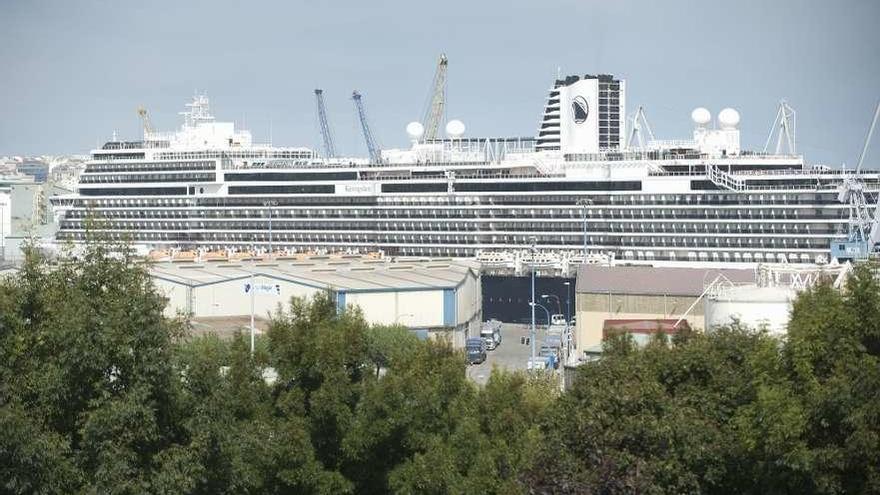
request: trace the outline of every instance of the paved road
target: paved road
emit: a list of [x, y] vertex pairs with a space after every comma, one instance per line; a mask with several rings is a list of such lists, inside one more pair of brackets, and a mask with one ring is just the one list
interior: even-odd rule
[[[530, 346], [521, 344], [521, 338], [529, 335], [529, 325], [504, 323], [502, 327], [502, 344], [494, 350], [488, 352], [488, 358], [484, 363], [468, 366], [467, 373], [468, 377], [480, 385], [487, 383], [493, 367], [512, 371], [526, 369], [528, 359], [530, 352]], [[543, 329], [538, 328], [538, 347], [543, 336]]]

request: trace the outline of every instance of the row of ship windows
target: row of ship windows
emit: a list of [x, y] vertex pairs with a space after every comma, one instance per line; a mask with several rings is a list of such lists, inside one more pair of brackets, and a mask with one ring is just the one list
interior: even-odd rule
[[[273, 233], [272, 239], [275, 247], [281, 248], [285, 242], [360, 242], [369, 245], [388, 243], [436, 244], [441, 243], [498, 246], [521, 246], [530, 244], [530, 237], [511, 235], [488, 236], [484, 235], [405, 235], [384, 234], [372, 235], [348, 233], [300, 234]], [[759, 238], [739, 239], [684, 238], [665, 240], [634, 238], [619, 236], [594, 236], [589, 239], [590, 247], [649, 248], [689, 248], [754, 249], [758, 248], [785, 249], [827, 249], [828, 240]], [[226, 242], [244, 242], [267, 243], [268, 233], [246, 234], [159, 232], [140, 232], [108, 232], [109, 237], [138, 241], [165, 240], [185, 243]], [[577, 249], [580, 245], [576, 242], [566, 242], [558, 237], [537, 235], [536, 242], [541, 245]], [[59, 232], [58, 238], [62, 240], [84, 240], [85, 232]]]
[[[455, 190], [461, 192], [526, 192], [551, 191], [641, 191], [641, 181], [604, 181], [602, 182], [522, 182], [476, 183], [459, 182], [454, 185]], [[228, 191], [230, 195], [297, 194], [335, 194], [335, 186], [331, 184], [325, 185], [306, 184], [308, 185], [275, 185], [229, 186]], [[84, 189], [79, 192], [84, 196], [151, 196], [186, 195], [188, 190], [184, 187], [140, 187], [138, 188], [116, 188]], [[403, 193], [447, 192], [449, 185], [445, 183], [386, 183], [381, 185], [382, 193]]]
[[80, 182], [84, 184], [97, 183], [131, 183], [154, 182], [212, 182], [216, 180], [216, 174], [212, 173], [177, 173], [173, 174], [137, 174], [125, 175], [113, 174], [91, 175], [81, 175]]
[[[352, 224], [348, 222], [305, 223], [273, 221], [271, 230], [279, 232], [289, 230], [302, 231], [353, 230], [366, 231], [449, 232], [551, 232], [559, 236], [583, 236], [576, 224], [512, 223], [499, 222], [487, 225], [463, 222], [426, 223], [404, 222], [377, 222]], [[636, 223], [608, 223], [587, 224], [587, 233], [626, 233], [651, 235], [658, 234], [686, 235], [690, 234], [729, 235], [774, 234], [785, 235], [835, 235], [843, 233], [843, 225], [832, 226], [828, 224], [807, 225], [762, 223], [729, 224], [667, 223], [656, 224]], [[268, 230], [268, 222], [154, 221], [116, 221], [101, 228], [125, 229], [188, 230], [215, 230], [222, 231], [249, 230]], [[73, 230], [86, 228], [86, 223], [82, 221], [66, 220], [61, 223], [61, 230]]]
[[129, 162], [123, 163], [102, 164], [100, 163], [86, 165], [85, 173], [104, 172], [129, 172], [152, 171], [173, 171], [180, 170], [184, 171], [199, 170], [216, 170], [216, 161], [176, 161], [174, 162], [153, 162], [133, 163]]
[[[488, 197], [456, 195], [452, 196], [439, 195], [431, 196], [396, 196], [378, 199], [370, 196], [352, 196], [271, 198], [281, 206], [359, 206], [371, 208], [378, 204], [391, 204], [405, 206], [433, 208], [458, 205], [489, 205], [508, 206], [523, 205], [547, 208], [563, 206], [573, 206], [578, 200], [587, 199], [597, 206], [648, 206], [652, 208], [660, 208], [670, 206], [686, 206], [691, 207], [708, 206], [809, 205], [822, 204], [839, 205], [835, 193], [809, 192], [811, 193], [725, 194], [721, 193], [665, 194], [568, 195], [564, 194], [553, 195], [515, 196], [495, 195]], [[267, 198], [249, 197], [165, 197], [161, 198], [139, 198], [58, 200], [66, 206], [123, 208], [128, 207], [169, 207], [178, 206], [225, 207], [261, 205]]]
[[314, 157], [314, 152], [303, 150], [254, 150], [250, 151], [240, 150], [228, 150], [226, 151], [204, 151], [182, 152], [161, 152], [157, 154], [156, 158], [160, 160], [180, 160], [203, 159], [214, 159], [218, 158], [231, 159], [309, 159]]
[[[126, 210], [92, 213], [87, 210], [69, 210], [65, 217], [69, 219], [86, 218], [93, 215], [105, 218], [195, 218], [254, 219], [271, 217], [276, 220], [291, 219], [364, 219], [401, 218], [426, 220], [437, 219], [466, 219], [478, 222], [492, 222], [502, 219], [518, 219], [539, 218], [564, 224], [577, 223], [583, 221], [583, 211], [576, 209], [446, 209], [429, 210], [417, 209], [308, 210], [273, 210], [265, 209], [243, 210], [203, 210], [197, 211], [164, 209], [152, 211], [136, 210]], [[630, 219], [640, 221], [663, 220], [667, 219], [676, 220], [739, 221], [750, 220], [818, 220], [822, 221], [846, 218], [847, 213], [844, 208], [828, 209], [713, 209], [629, 209], [593, 209], [587, 210], [587, 220], [599, 219], [610, 220]]]

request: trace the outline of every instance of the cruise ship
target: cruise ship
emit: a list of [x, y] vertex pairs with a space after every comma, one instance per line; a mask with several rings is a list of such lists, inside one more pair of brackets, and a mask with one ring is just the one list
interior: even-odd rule
[[[829, 261], [832, 243], [846, 239], [851, 207], [838, 200], [838, 188], [853, 172], [808, 163], [795, 151], [791, 110], [783, 104], [777, 124], [777, 147], [771, 152], [741, 149], [738, 111], [724, 108], [715, 117], [704, 107], [692, 111], [693, 133], [690, 139], [671, 141], [652, 140], [641, 109], [629, 120], [625, 108], [626, 82], [610, 75], [584, 75], [557, 79], [548, 92], [534, 137], [467, 137], [460, 121], [449, 121], [445, 137], [426, 138], [419, 123], [407, 125], [410, 147], [384, 150], [371, 158], [327, 158], [308, 148], [257, 144], [250, 133], [213, 117], [206, 96], [198, 96], [187, 105], [181, 129], [167, 134], [146, 129], [140, 141], [113, 140], [92, 151], [75, 193], [53, 198], [60, 242], [83, 242], [90, 228], [149, 249], [242, 252], [384, 253], [393, 256], [476, 257], [490, 263], [511, 261], [514, 253], [529, 252], [577, 263], [598, 257], [636, 263], [820, 263]], [[878, 172], [859, 174], [866, 191], [877, 194]]]

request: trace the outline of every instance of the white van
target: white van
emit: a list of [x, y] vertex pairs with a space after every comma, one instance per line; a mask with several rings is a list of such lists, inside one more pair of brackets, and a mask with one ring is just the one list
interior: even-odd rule
[[481, 328], [480, 336], [486, 343], [488, 350], [493, 350], [500, 345], [502, 340], [501, 333], [501, 322], [497, 320], [491, 320], [484, 322]]

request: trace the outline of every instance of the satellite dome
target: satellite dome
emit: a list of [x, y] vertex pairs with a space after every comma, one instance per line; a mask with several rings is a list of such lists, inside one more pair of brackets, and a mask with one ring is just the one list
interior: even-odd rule
[[704, 126], [711, 121], [711, 114], [708, 109], [702, 107], [698, 107], [692, 111], [691, 116], [693, 122], [700, 126]]
[[740, 120], [740, 115], [735, 109], [731, 108], [724, 108], [718, 115], [718, 120], [721, 127], [726, 129], [730, 129], [735, 128], [739, 124]]
[[459, 120], [455, 119], [448, 122], [445, 128], [446, 132], [449, 137], [455, 138], [459, 137], [463, 135], [465, 131], [465, 126], [463, 122]]
[[421, 137], [424, 133], [424, 128], [422, 124], [414, 121], [409, 123], [406, 127], [406, 131], [409, 137], [413, 139], [417, 139]]

